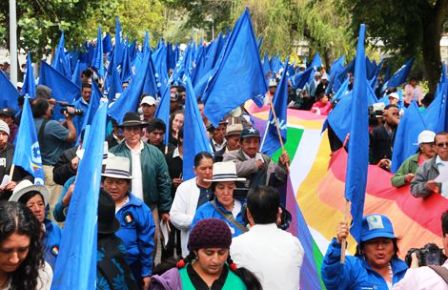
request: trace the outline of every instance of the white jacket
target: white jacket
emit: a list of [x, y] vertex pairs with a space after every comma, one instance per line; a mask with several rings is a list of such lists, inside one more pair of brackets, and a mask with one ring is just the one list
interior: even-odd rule
[[170, 214], [170, 220], [173, 225], [181, 231], [181, 236], [182, 256], [185, 257], [189, 254], [187, 247], [190, 227], [194, 218], [200, 193], [200, 190], [196, 184], [196, 177], [188, 180], [181, 183], [178, 187], [171, 207]]

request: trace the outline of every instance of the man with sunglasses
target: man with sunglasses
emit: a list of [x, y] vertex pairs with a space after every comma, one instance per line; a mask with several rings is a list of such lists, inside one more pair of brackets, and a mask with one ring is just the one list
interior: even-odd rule
[[448, 181], [442, 182], [435, 181], [439, 175], [442, 167], [448, 166], [448, 132], [441, 132], [435, 135], [433, 148], [436, 154], [433, 158], [429, 159], [418, 168], [415, 176], [411, 183], [411, 192], [414, 197], [426, 197], [434, 193], [437, 194], [441, 194], [443, 197], [448, 198]]

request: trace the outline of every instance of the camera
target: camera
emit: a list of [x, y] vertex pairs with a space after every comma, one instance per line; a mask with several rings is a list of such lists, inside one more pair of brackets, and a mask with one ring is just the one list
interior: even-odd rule
[[443, 250], [439, 248], [436, 244], [432, 243], [428, 243], [422, 248], [412, 248], [406, 253], [405, 261], [409, 267], [412, 261], [412, 253], [416, 253], [418, 260], [419, 266], [438, 265], [442, 265], [447, 258], [443, 253]]
[[67, 113], [68, 114], [74, 116], [82, 116], [84, 112], [83, 111], [83, 110], [75, 108], [74, 106], [68, 105], [61, 105], [64, 107], [59, 111], [63, 114]]

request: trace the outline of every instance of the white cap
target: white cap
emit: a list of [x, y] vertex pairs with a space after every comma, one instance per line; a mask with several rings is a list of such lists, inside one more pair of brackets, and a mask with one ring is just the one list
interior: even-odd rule
[[315, 77], [318, 76], [316, 77], [321, 77], [321, 73], [317, 71], [316, 71], [314, 75]]
[[323, 80], [328, 80], [328, 75], [325, 73], [324, 73], [321, 78]]
[[152, 106], [152, 105], [156, 105], [156, 101], [154, 97], [150, 96], [146, 96], [144, 97], [143, 97], [140, 103], [140, 105], [145, 104]]
[[436, 134], [434, 132], [427, 130], [423, 130], [418, 136], [418, 142], [415, 144], [413, 145], [419, 145], [423, 143], [433, 143], [435, 139]]
[[398, 100], [399, 100], [399, 95], [398, 94], [394, 92], [395, 93], [390, 93], [388, 96], [388, 98], [394, 98]]
[[17, 82], [16, 87], [23, 88], [23, 82]]
[[277, 82], [276, 79], [272, 78], [270, 79], [269, 80], [268, 87], [272, 87], [277, 86]]
[[10, 131], [9, 127], [5, 121], [1, 120], [0, 121], [0, 131], [1, 131], [5, 132], [8, 136], [10, 135]]

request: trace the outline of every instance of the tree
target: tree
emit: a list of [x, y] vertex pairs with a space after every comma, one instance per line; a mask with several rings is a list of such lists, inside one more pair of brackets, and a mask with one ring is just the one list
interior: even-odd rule
[[389, 0], [375, 1], [353, 0], [339, 0], [338, 6], [340, 10], [351, 15], [352, 19], [352, 30], [357, 31], [360, 23], [366, 23], [368, 34], [372, 37], [377, 38], [382, 40], [387, 50], [393, 55], [400, 55], [406, 57], [416, 56], [420, 53], [422, 54], [424, 71], [425, 78], [429, 81], [429, 85], [430, 91], [434, 92], [436, 86], [440, 76], [441, 67], [440, 42], [444, 27], [446, 30], [448, 19], [448, 0]]

